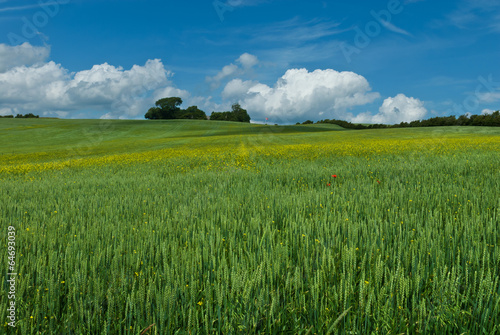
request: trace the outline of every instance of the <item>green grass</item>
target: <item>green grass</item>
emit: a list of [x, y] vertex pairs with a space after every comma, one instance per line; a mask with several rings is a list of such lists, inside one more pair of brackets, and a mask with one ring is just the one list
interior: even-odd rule
[[[324, 132], [344, 129], [335, 125], [291, 126], [283, 126], [248, 124], [234, 122], [186, 120], [152, 121], [117, 120], [82, 120], [48, 119], [0, 119], [0, 143], [2, 143], [1, 153], [26, 153], [65, 149], [66, 147], [94, 145], [96, 147], [104, 147], [111, 151], [122, 146], [127, 148], [127, 150], [140, 151], [145, 149], [143, 145], [156, 140], [160, 142], [169, 139], [195, 138], [204, 137], [240, 135], [254, 135], [266, 132], [273, 134], [292, 134]], [[157, 146], [148, 146], [148, 149], [160, 148], [164, 147], [162, 143]]]
[[[327, 334], [495, 334], [500, 330], [499, 165], [500, 130], [493, 128], [448, 128], [386, 129], [338, 131], [337, 127], [295, 126], [284, 127], [201, 121], [105, 121], [111, 127], [100, 131], [100, 120], [0, 120], [1, 159], [0, 220], [2, 227], [16, 227], [17, 299], [17, 330], [23, 334], [137, 334], [154, 323], [150, 334]], [[0, 315], [5, 321], [8, 299], [1, 298]], [[0, 288], [0, 296], [7, 297], [6, 284]], [[31, 164], [39, 168], [28, 170], [19, 168]], [[56, 165], [35, 165], [52, 161]], [[6, 248], [1, 257], [7, 262]]]

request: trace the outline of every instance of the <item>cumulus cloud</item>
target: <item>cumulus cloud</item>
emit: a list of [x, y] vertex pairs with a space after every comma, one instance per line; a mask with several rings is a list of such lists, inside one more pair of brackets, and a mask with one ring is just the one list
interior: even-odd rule
[[[73, 73], [52, 61], [46, 62], [50, 49], [46, 47], [34, 47], [26, 43], [16, 48], [0, 44], [0, 115], [34, 113], [45, 116], [71, 117], [77, 115], [82, 118], [82, 111], [95, 111], [103, 113], [102, 118], [142, 118], [145, 113], [158, 99], [172, 96], [181, 97], [184, 101], [184, 105], [196, 105], [205, 110], [218, 110], [227, 106], [214, 103], [211, 97], [192, 96], [188, 91], [176, 88], [170, 80], [174, 73], [167, 70], [160, 59], [149, 60], [143, 65], [135, 65], [128, 69], [111, 65], [107, 63], [95, 65], [90, 69]], [[237, 61], [245, 68], [256, 65], [256, 57], [249, 54], [243, 54]]]
[[43, 62], [49, 57], [50, 51], [50, 47], [38, 47], [32, 46], [26, 42], [22, 44], [17, 46], [10, 46], [6, 44], [0, 44], [0, 73], [4, 72], [15, 67], [24, 65], [29, 66], [39, 63]]
[[248, 92], [249, 92], [251, 88], [257, 85], [258, 85], [258, 83], [251, 81], [244, 81], [240, 79], [234, 79], [228, 83], [225, 87], [222, 93], [222, 97], [225, 99], [239, 98], [243, 96]]
[[226, 79], [232, 78], [238, 75], [242, 75], [249, 70], [259, 62], [257, 57], [248, 53], [244, 53], [235, 61], [241, 64], [241, 67], [232, 63], [223, 67], [215, 76], [211, 77], [206, 77], [206, 81], [210, 83], [211, 89], [216, 89], [220, 86], [222, 81]]
[[304, 69], [290, 69], [278, 80], [273, 88], [261, 83], [236, 79], [229, 82], [225, 87], [222, 94], [224, 98], [238, 100], [252, 115], [256, 120], [271, 117], [285, 122], [289, 122], [308, 117], [314, 118], [325, 113], [329, 113], [334, 115], [340, 114], [353, 107], [362, 105], [372, 102], [379, 97], [378, 93], [372, 91], [368, 81], [362, 76], [352, 72], [338, 72], [332, 69], [309, 71]]
[[[160, 59], [148, 60], [143, 66], [135, 65], [129, 70], [107, 64], [94, 65], [90, 70], [71, 73], [61, 65], [52, 61], [44, 63], [38, 61], [46, 57], [44, 52], [31, 52], [34, 56], [26, 58], [25, 65], [12, 66], [0, 74], [0, 109], [4, 114], [8, 109], [12, 114], [33, 112], [45, 115], [49, 112], [62, 114], [73, 111], [84, 110], [109, 111], [105, 117], [141, 117], [154, 101], [154, 92], [179, 94], [167, 78], [173, 74], [166, 70]], [[25, 44], [22, 50], [31, 50]], [[17, 50], [11, 52], [15, 54]]]
[[359, 114], [355, 117], [351, 117], [351, 122], [360, 123], [371, 123], [394, 124], [405, 122], [411, 122], [411, 121], [423, 119], [427, 113], [427, 109], [424, 107], [424, 103], [418, 99], [412, 97], [408, 97], [403, 94], [399, 94], [396, 96], [385, 99], [377, 114], [373, 115], [368, 112]]
[[64, 102], [59, 100], [62, 98], [61, 90], [63, 90], [64, 83], [69, 80], [69, 76], [66, 70], [59, 65], [53, 62], [41, 64], [30, 66], [23, 66], [15, 67], [3, 73], [0, 73], [0, 102], [6, 107], [23, 105], [30, 109], [30, 105], [35, 105], [40, 102], [43, 105], [60, 104]]
[[[97, 65], [87, 70], [71, 72], [53, 61], [48, 61], [50, 47], [34, 47], [26, 43], [17, 47], [13, 47], [0, 44], [0, 115], [23, 113], [34, 113], [46, 116], [56, 115], [67, 117], [90, 110], [102, 112], [104, 118], [140, 118], [160, 98], [176, 96], [182, 98], [185, 106], [196, 105], [207, 112], [227, 110], [233, 102], [238, 102], [248, 110], [255, 122], [263, 121], [267, 117], [274, 118], [275, 122], [286, 123], [319, 118], [345, 118], [349, 109], [371, 103], [380, 97], [379, 93], [373, 92], [367, 80], [362, 76], [352, 72], [339, 72], [331, 69], [310, 71], [304, 69], [290, 69], [271, 86], [255, 81], [234, 78], [239, 75], [248, 73], [259, 64], [259, 58], [248, 53], [241, 54], [233, 63], [225, 66], [215, 77], [209, 77], [212, 84], [220, 85], [222, 81], [231, 80], [223, 87], [221, 104], [212, 101], [212, 97], [192, 96], [188, 91], [176, 88], [170, 80], [173, 75], [159, 59], [148, 60], [144, 65], [134, 65], [129, 70], [106, 63]], [[395, 97], [386, 99], [376, 115], [365, 113], [351, 118], [358, 122], [395, 123], [420, 119], [427, 113], [422, 101], [399, 94]], [[484, 96], [482, 100], [493, 100], [492, 96]]]
[[207, 77], [207, 81], [212, 83], [211, 84], [211, 89], [215, 89], [219, 87], [222, 80], [240, 73], [239, 68], [238, 66], [231, 63], [231, 64], [224, 66], [221, 71], [218, 72], [215, 76], [211, 77]]
[[179, 97], [184, 100], [189, 99], [191, 96], [189, 92], [188, 91], [169, 86], [169, 87], [162, 88], [155, 91], [153, 95], [155, 101], [167, 97]]
[[258, 64], [258, 58], [255, 56], [248, 53], [243, 53], [237, 60], [237, 62], [241, 63], [244, 68], [250, 68]]

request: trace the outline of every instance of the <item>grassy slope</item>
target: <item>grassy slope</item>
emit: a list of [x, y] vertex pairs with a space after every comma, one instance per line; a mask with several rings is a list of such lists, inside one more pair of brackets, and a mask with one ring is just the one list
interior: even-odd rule
[[[159, 149], [188, 144], [200, 145], [228, 143], [232, 141], [240, 141], [255, 142], [255, 138], [261, 144], [277, 142], [286, 143], [310, 143], [334, 140], [339, 138], [366, 139], [396, 138], [401, 139], [430, 138], [440, 136], [471, 135], [499, 135], [499, 128], [479, 127], [451, 127], [360, 130], [347, 130], [335, 125], [302, 125], [282, 126], [247, 124], [217, 121], [170, 120], [166, 121], [119, 120], [6, 119], [0, 119], [0, 155], [26, 154], [43, 152], [60, 158], [71, 158], [76, 149], [80, 156], [114, 153], [136, 152]], [[229, 135], [246, 135], [242, 137]]]
[[344, 130], [343, 128], [333, 125], [327, 125], [314, 127], [294, 126], [271, 126], [218, 121], [170, 120], [166, 121], [126, 120], [95, 120], [0, 119], [0, 154], [47, 152], [65, 152], [69, 155], [72, 148], [83, 148], [87, 151], [93, 153], [114, 152], [134, 152], [168, 147], [186, 143], [193, 139], [197, 139], [209, 137], [235, 135], [256, 135], [260, 134], [293, 135]]

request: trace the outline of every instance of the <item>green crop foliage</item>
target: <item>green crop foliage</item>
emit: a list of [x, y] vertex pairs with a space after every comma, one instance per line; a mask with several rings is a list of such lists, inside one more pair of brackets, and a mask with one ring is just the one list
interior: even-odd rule
[[[0, 139], [5, 144], [0, 151], [0, 221], [5, 233], [9, 225], [16, 228], [16, 317], [16, 330], [23, 334], [139, 334], [150, 325], [146, 334], [495, 334], [500, 332], [500, 247], [499, 217], [500, 131], [494, 128], [461, 127], [346, 131], [334, 126], [262, 126], [210, 121], [124, 121], [23, 119], [19, 120], [0, 120]], [[7, 284], [0, 286], [0, 315], [5, 323], [2, 331], [14, 333], [7, 325]], [[1, 260], [7, 265], [7, 250], [3, 247]]]

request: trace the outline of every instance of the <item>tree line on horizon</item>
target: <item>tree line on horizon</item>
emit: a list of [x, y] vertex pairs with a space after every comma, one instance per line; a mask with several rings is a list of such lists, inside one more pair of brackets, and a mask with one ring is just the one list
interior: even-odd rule
[[0, 118], [39, 118], [39, 115], [34, 115], [33, 113], [30, 113], [26, 114], [17, 114], [16, 116], [12, 115], [7, 115], [1, 116], [0, 114]]
[[232, 111], [218, 112], [212, 112], [209, 118], [207, 116], [204, 111], [200, 110], [197, 106], [191, 106], [184, 110], [184, 109], [179, 108], [183, 101], [180, 97], [171, 97], [165, 98], [156, 101], [155, 106], [149, 109], [145, 116], [146, 119], [154, 120], [161, 119], [184, 119], [207, 120], [236, 121], [234, 122], [250, 122], [250, 117], [246, 110], [241, 107], [238, 103], [232, 104]]
[[[491, 126], [496, 127], [500, 126], [500, 111], [496, 111], [490, 114], [472, 115], [462, 115], [458, 117], [454, 116], [435, 117], [424, 120], [416, 120], [409, 122], [402, 122], [398, 124], [389, 125], [385, 124], [366, 124], [352, 123], [344, 120], [328, 119], [316, 121], [316, 124], [335, 124], [347, 129], [367, 129], [390, 128], [421, 127], [446, 126]], [[251, 118], [246, 110], [241, 107], [238, 103], [232, 104], [232, 111], [218, 112], [213, 112], [209, 117], [201, 110], [196, 106], [191, 106], [184, 110], [179, 108], [182, 103], [182, 99], [178, 97], [162, 98], [155, 103], [156, 107], [151, 107], [145, 115], [145, 119], [182, 119], [213, 120], [243, 122], [249, 123]], [[40, 118], [32, 113], [27, 114], [8, 115], [0, 116], [0, 118]], [[301, 123], [297, 121], [296, 125], [314, 124], [312, 120], [307, 120]]]
[[[491, 126], [496, 127], [500, 126], [500, 111], [496, 111], [490, 114], [474, 115], [462, 115], [458, 117], [454, 116], [435, 117], [424, 120], [417, 120], [409, 122], [402, 122], [398, 124], [391, 125], [383, 124], [370, 124], [368, 125], [352, 123], [347, 121], [331, 119], [333, 120], [328, 119], [317, 121], [316, 124], [335, 124], [348, 129], [366, 129], [389, 128], [421, 127], [446, 126]], [[307, 120], [301, 123], [304, 124], [314, 124], [312, 120]], [[297, 125], [301, 124], [299, 121]]]

